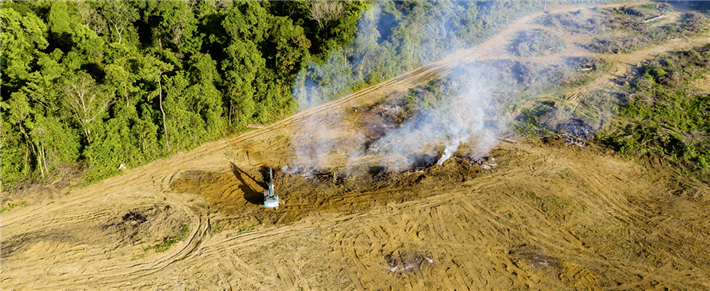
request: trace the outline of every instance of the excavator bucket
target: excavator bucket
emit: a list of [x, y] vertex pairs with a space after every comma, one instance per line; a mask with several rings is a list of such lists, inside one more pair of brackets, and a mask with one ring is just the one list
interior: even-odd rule
[[271, 168], [270, 169], [269, 189], [264, 191], [264, 207], [269, 208], [275, 208], [279, 206], [279, 197], [275, 195], [274, 191], [273, 176], [273, 172]]

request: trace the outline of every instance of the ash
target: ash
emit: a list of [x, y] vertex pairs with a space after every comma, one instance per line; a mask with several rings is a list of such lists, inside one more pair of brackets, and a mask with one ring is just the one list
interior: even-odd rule
[[566, 143], [576, 145], [581, 147], [585, 147], [587, 141], [591, 140], [594, 136], [596, 130], [591, 126], [585, 122], [579, 119], [572, 119], [570, 122], [564, 125], [563, 130], [560, 136], [565, 139]]
[[304, 178], [313, 182], [326, 182], [331, 181], [335, 183], [342, 182], [347, 176], [346, 174], [327, 171], [328, 170], [317, 168], [311, 165], [308, 166], [304, 165], [294, 165], [290, 167], [288, 165], [281, 168], [282, 176], [289, 174], [296, 174], [301, 176]]
[[479, 165], [481, 169], [486, 170], [490, 170], [494, 167], [498, 166], [498, 164], [495, 159], [496, 158], [490, 157], [472, 157], [468, 156], [470, 157], [463, 157], [471, 163], [475, 163]]
[[389, 266], [389, 270], [393, 273], [398, 274], [409, 272], [421, 273], [421, 269], [424, 265], [433, 264], [434, 260], [429, 256], [423, 256], [416, 252], [408, 252], [399, 250], [396, 255], [393, 253], [385, 256], [385, 260], [386, 260]]

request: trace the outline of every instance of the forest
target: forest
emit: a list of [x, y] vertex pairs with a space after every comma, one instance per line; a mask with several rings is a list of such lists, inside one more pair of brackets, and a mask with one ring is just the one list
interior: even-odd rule
[[377, 83], [438, 59], [460, 48], [469, 47], [492, 35], [511, 20], [527, 13], [544, 9], [548, 1], [379, 1], [375, 2], [353, 1], [320, 2], [294, 1], [16, 1], [0, 3], [2, 116], [1, 120], [2, 182], [7, 188], [22, 181], [42, 183], [56, 181], [72, 169], [79, 169], [87, 182], [95, 181], [120, 173], [119, 166], [136, 167], [177, 152], [191, 149], [203, 143], [246, 130], [250, 125], [270, 123], [303, 109]]

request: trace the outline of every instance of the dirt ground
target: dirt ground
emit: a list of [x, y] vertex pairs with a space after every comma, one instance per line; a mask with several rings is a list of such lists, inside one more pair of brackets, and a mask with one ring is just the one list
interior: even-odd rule
[[[335, 134], [325, 143], [338, 144], [351, 141], [365, 121], [351, 116], [354, 108], [368, 108], [383, 98], [446, 75], [460, 63], [503, 58], [545, 62], [566, 57], [590, 55], [611, 61], [613, 68], [584, 87], [569, 91], [570, 102], [580, 102], [588, 92], [616, 85], [614, 80], [644, 60], [667, 51], [710, 43], [710, 33], [690, 39], [674, 40], [625, 55], [588, 54], [578, 45], [570, 45], [554, 55], [528, 58], [515, 57], [506, 49], [521, 30], [533, 28], [548, 29], [533, 23], [541, 12], [517, 20], [499, 34], [479, 46], [457, 52], [446, 59], [287, 118], [263, 128], [201, 146], [92, 185], [52, 190], [52, 196], [36, 194], [10, 198], [27, 204], [1, 213], [1, 289], [9, 290], [487, 290], [710, 290], [710, 185], [680, 177], [664, 158], [650, 155], [628, 160], [592, 143], [584, 147], [568, 144], [561, 137], [526, 143], [520, 136], [498, 144], [485, 159], [473, 161], [460, 152], [446, 163], [403, 172], [383, 172], [386, 156], [371, 153], [351, 161], [348, 150], [334, 149], [322, 154], [308, 177], [285, 173], [279, 169], [293, 163], [293, 143], [309, 136], [303, 125], [317, 125]], [[269, 166], [275, 168], [276, 190], [283, 204], [276, 210], [266, 210], [260, 204]], [[548, 13], [592, 11], [591, 6], [566, 6], [553, 9]], [[566, 40], [590, 41], [591, 37], [551, 29]]]

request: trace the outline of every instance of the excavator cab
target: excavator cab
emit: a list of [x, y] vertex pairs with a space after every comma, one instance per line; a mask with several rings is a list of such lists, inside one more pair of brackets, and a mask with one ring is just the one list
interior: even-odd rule
[[271, 168], [270, 169], [269, 189], [264, 191], [264, 207], [267, 208], [275, 208], [279, 206], [279, 197], [275, 195], [274, 191], [273, 176], [273, 172]]

